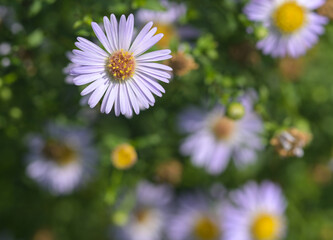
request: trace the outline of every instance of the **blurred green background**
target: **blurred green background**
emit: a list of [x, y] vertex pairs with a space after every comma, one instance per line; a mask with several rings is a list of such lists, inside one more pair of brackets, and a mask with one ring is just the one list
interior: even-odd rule
[[[130, 119], [101, 114], [98, 106], [92, 110], [80, 103], [80, 88], [66, 83], [63, 70], [69, 62], [65, 53], [75, 48], [74, 43], [77, 36], [95, 38], [90, 25], [91, 21], [102, 22], [102, 18], [113, 13], [119, 18], [121, 14], [134, 13], [141, 8], [164, 10], [158, 0], [84, 0], [80, 1], [32, 0], [1, 0], [0, 13], [6, 9], [6, 14], [0, 15], [0, 44], [6, 43], [10, 44], [10, 52], [0, 55], [0, 157], [0, 239], [36, 239], [36, 232], [45, 229], [52, 232], [53, 239], [69, 240], [78, 239], [116, 239], [109, 236], [109, 230], [115, 218], [114, 214], [119, 210], [115, 204], [122, 189], [132, 189], [140, 179], [156, 180], [156, 166], [169, 159], [178, 159], [183, 165], [182, 181], [175, 187], [177, 192], [190, 189], [206, 188], [216, 182], [221, 183], [228, 189], [234, 189], [251, 179], [260, 180], [269, 179], [280, 184], [288, 201], [287, 217], [288, 221], [288, 233], [286, 239], [333, 240], [333, 185], [332, 181], [333, 119], [333, 24], [329, 23], [319, 43], [303, 57], [297, 60], [275, 59], [263, 55], [254, 48], [262, 29], [251, 24], [241, 12], [246, 1], [223, 0], [205, 1], [193, 0], [181, 1], [187, 5], [187, 12], [174, 26], [190, 26], [201, 32], [198, 36], [187, 39], [172, 39], [170, 49], [174, 52], [182, 45], [200, 67], [184, 76], [175, 78], [168, 84], [163, 84], [167, 93], [161, 98], [157, 98], [155, 106]], [[177, 131], [177, 117], [181, 110], [190, 105], [201, 104], [204, 99], [212, 105], [217, 101], [227, 103], [229, 98], [239, 96], [246, 88], [254, 88], [258, 93], [259, 101], [255, 108], [265, 122], [264, 139], [266, 146], [255, 165], [242, 171], [237, 170], [232, 163], [222, 175], [211, 176], [203, 170], [192, 166], [189, 159], [179, 155], [179, 145], [183, 137]], [[50, 121], [89, 127], [93, 132], [95, 146], [99, 153], [96, 176], [83, 188], [67, 196], [54, 196], [38, 187], [36, 183], [26, 176], [24, 159], [28, 150], [24, 141], [27, 134], [42, 131], [45, 124]], [[293, 126], [312, 133], [312, 141], [306, 149], [304, 158], [280, 158], [268, 142], [278, 130]], [[137, 149], [139, 160], [134, 167], [126, 171], [116, 170], [110, 163], [110, 151], [121, 142], [129, 142]], [[254, 26], [254, 34], [247, 34], [246, 29]]]

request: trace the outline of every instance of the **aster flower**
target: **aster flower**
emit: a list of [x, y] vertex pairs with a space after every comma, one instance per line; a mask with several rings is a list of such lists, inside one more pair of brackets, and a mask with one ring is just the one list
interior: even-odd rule
[[210, 199], [201, 193], [186, 195], [181, 197], [179, 201], [179, 205], [174, 215], [169, 222], [168, 233], [169, 239], [176, 240], [187, 240], [191, 239], [202, 240], [214, 240], [223, 239], [221, 226], [222, 212], [223, 214], [222, 208]]
[[104, 50], [92, 42], [84, 38], [78, 37], [78, 41], [74, 44], [81, 50], [73, 50], [74, 57], [71, 58], [71, 62], [80, 65], [71, 69], [71, 73], [74, 77], [73, 82], [77, 85], [84, 85], [90, 83], [81, 93], [81, 95], [91, 94], [88, 103], [91, 108], [95, 107], [99, 101], [103, 98], [101, 106], [101, 112], [106, 113], [110, 113], [113, 107], [117, 117], [121, 114], [129, 117], [133, 115], [133, 111], [138, 115], [141, 108], [147, 108], [154, 105], [155, 101], [153, 94], [161, 97], [165, 91], [158, 81], [169, 82], [171, 68], [165, 65], [153, 62], [164, 60], [171, 58], [171, 50], [160, 50], [144, 53], [149, 49], [163, 37], [163, 34], [156, 34], [157, 28], [152, 28], [153, 22], [147, 23], [132, 42], [133, 32], [134, 18], [132, 14], [127, 18], [122, 14], [119, 25], [115, 16], [112, 13], [110, 18], [104, 17], [104, 25], [105, 33], [97, 23], [93, 22], [92, 27], [98, 39], [106, 50]]
[[223, 227], [225, 236], [225, 240], [275, 240], [283, 238], [286, 232], [286, 226], [284, 213], [286, 208], [286, 202], [281, 190], [280, 187], [270, 182], [265, 182], [260, 185], [253, 182], [249, 182], [241, 189], [235, 191], [230, 194], [233, 204], [225, 208], [224, 222]]
[[128, 223], [122, 227], [118, 233], [119, 234], [118, 239], [129, 240], [157, 240], [162, 239], [163, 229], [164, 229], [167, 217], [168, 205], [170, 203], [172, 196], [171, 188], [165, 185], [156, 185], [146, 182], [142, 182], [138, 184], [136, 195], [136, 204], [130, 214]]
[[324, 26], [328, 21], [328, 19], [315, 13], [314, 10], [324, 4], [326, 0], [255, 0], [251, 0], [245, 9], [245, 13], [250, 20], [262, 23], [269, 31], [268, 36], [259, 42], [256, 46], [266, 54], [270, 54], [274, 57], [280, 57], [289, 56], [295, 58], [302, 55], [318, 41], [318, 36], [324, 33]]
[[164, 33], [165, 37], [158, 44], [162, 47], [169, 47], [170, 41], [174, 38], [178, 38], [178, 33], [176, 29], [175, 24], [181, 16], [186, 13], [186, 6], [183, 4], [179, 4], [165, 0], [161, 0], [161, 5], [167, 10], [163, 11], [157, 11], [146, 9], [140, 9], [136, 14], [139, 22], [144, 23], [149, 21], [153, 21], [158, 28], [160, 32]]
[[182, 154], [191, 156], [192, 163], [199, 167], [204, 167], [210, 174], [218, 174], [224, 171], [231, 157], [233, 157], [237, 167], [242, 167], [255, 161], [257, 157], [256, 151], [263, 148], [259, 134], [263, 131], [263, 125], [261, 119], [254, 113], [252, 106], [253, 98], [249, 93], [239, 99], [240, 103], [245, 107], [245, 112], [244, 117], [238, 120], [234, 120], [226, 116], [224, 107], [219, 105], [210, 112], [207, 112], [193, 108], [186, 111], [180, 116], [180, 128], [191, 135], [183, 142], [180, 149]]
[[91, 134], [88, 130], [74, 127], [67, 127], [53, 124], [49, 124], [46, 128], [46, 135], [35, 134], [31, 135], [27, 138], [28, 142], [29, 152], [27, 156], [27, 160], [28, 164], [26, 170], [27, 175], [44, 188], [48, 190], [55, 195], [68, 194], [88, 180], [94, 171], [93, 166], [96, 160], [96, 153], [94, 149], [91, 145]]

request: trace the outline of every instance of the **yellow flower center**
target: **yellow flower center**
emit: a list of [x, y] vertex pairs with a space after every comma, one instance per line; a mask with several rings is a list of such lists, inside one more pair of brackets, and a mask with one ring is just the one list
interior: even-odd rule
[[114, 52], [109, 58], [107, 62], [107, 69], [108, 71], [113, 77], [114, 78], [118, 80], [125, 80], [133, 76], [135, 69], [136, 64], [135, 59], [132, 53], [130, 53], [121, 49], [121, 50]]
[[163, 33], [164, 35], [162, 39], [157, 43], [158, 46], [162, 48], [168, 48], [172, 39], [176, 38], [177, 40], [178, 36], [177, 32], [174, 27], [174, 26], [170, 24], [156, 23], [155, 25], [157, 28], [157, 30], [156, 34]]
[[227, 117], [221, 117], [214, 123], [212, 129], [213, 133], [218, 140], [225, 140], [229, 138], [230, 138], [234, 131], [235, 127], [235, 121]]
[[53, 140], [48, 140], [50, 141], [47, 141], [42, 150], [43, 155], [48, 159], [55, 162], [59, 165], [66, 165], [77, 160], [77, 155], [75, 151], [70, 146], [66, 145], [63, 143]]
[[132, 146], [128, 144], [122, 144], [115, 148], [111, 155], [113, 165], [117, 168], [120, 169], [127, 169], [131, 167], [136, 162], [137, 158], [137, 154], [133, 146]]
[[219, 228], [216, 223], [215, 223], [209, 218], [205, 216], [204, 216], [200, 218], [199, 218], [195, 224], [194, 227], [194, 235], [198, 238], [202, 240], [213, 240], [218, 238], [219, 236]]
[[253, 237], [257, 240], [272, 240], [277, 238], [278, 231], [279, 227], [279, 222], [277, 218], [276, 217], [269, 214], [260, 214], [254, 221], [251, 229]]
[[275, 11], [273, 18], [276, 27], [284, 33], [289, 34], [294, 32], [301, 28], [305, 22], [306, 18], [306, 16], [305, 9], [299, 5], [295, 2], [287, 2], [283, 4]]

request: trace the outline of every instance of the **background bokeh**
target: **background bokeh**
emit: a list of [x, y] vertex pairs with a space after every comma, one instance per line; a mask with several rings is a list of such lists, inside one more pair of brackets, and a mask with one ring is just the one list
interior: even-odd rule
[[[173, 37], [168, 44], [174, 54], [180, 48], [195, 59], [197, 68], [183, 76], [175, 76], [169, 84], [162, 84], [166, 91], [162, 98], [156, 98], [155, 106], [130, 119], [99, 113], [99, 106], [91, 109], [80, 101], [80, 88], [65, 82], [66, 75], [62, 70], [70, 63], [65, 54], [72, 50], [77, 36], [95, 39], [90, 25], [91, 21], [102, 22], [102, 18], [113, 13], [119, 18], [121, 14], [135, 13], [141, 9], [164, 10], [159, 1], [151, 0], [84, 0], [80, 1], [32, 0], [1, 0], [0, 5], [0, 185], [0, 239], [67, 239], [119, 239], [112, 234], [111, 226], [122, 222], [117, 218], [129, 212], [126, 204], [119, 204], [124, 197], [134, 191], [137, 183], [144, 179], [158, 183], [157, 168], [162, 163], [174, 159], [182, 163], [182, 179], [174, 188], [176, 194], [193, 190], [206, 189], [219, 182], [228, 190], [234, 190], [249, 180], [270, 180], [280, 185], [288, 203], [286, 215], [288, 228], [286, 239], [312, 240], [316, 239], [333, 240], [333, 184], [331, 176], [333, 169], [332, 157], [333, 143], [333, 26], [330, 22], [318, 44], [300, 59], [274, 59], [256, 50], [255, 44], [265, 31], [249, 22], [241, 11], [247, 1], [223, 0], [206, 1], [198, 0], [182, 1], [188, 10], [172, 26], [179, 31], [179, 37]], [[232, 164], [221, 174], [214, 176], [192, 165], [190, 159], [179, 155], [179, 145], [184, 137], [177, 128], [179, 112], [191, 105], [205, 105], [212, 106], [217, 102], [228, 105], [229, 99], [242, 95], [247, 88], [255, 89], [259, 98], [255, 108], [264, 121], [265, 131], [263, 137], [265, 148], [260, 154], [256, 163], [240, 171]], [[43, 189], [26, 175], [27, 135], [41, 132], [49, 121], [68, 126], [73, 125], [91, 129], [93, 136], [93, 143], [98, 153], [95, 174], [85, 186], [68, 195], [56, 196]], [[305, 150], [304, 158], [293, 157], [281, 158], [270, 144], [270, 140], [279, 130], [294, 127], [312, 134], [312, 141]], [[125, 171], [114, 168], [110, 160], [111, 151], [118, 145], [125, 142], [134, 146], [138, 154], [138, 160], [131, 169]], [[44, 238], [36, 238], [36, 232], [45, 231]]]

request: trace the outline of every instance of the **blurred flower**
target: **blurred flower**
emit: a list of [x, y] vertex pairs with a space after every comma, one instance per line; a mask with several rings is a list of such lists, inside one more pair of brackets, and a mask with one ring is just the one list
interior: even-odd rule
[[16, 34], [23, 30], [23, 26], [20, 23], [16, 22], [16, 15], [14, 9], [10, 7], [2, 5], [0, 5], [0, 27], [3, 23], [13, 34]]
[[160, 47], [168, 47], [172, 39], [178, 38], [178, 34], [176, 29], [174, 25], [179, 18], [186, 13], [186, 6], [183, 4], [179, 4], [165, 0], [161, 0], [161, 5], [165, 7], [167, 11], [155, 11], [147, 9], [141, 9], [137, 12], [136, 16], [137, 16], [139, 22], [143, 23], [147, 22], [152, 21], [154, 22], [158, 29], [158, 33], [164, 33], [165, 37], [161, 41], [157, 43]]
[[302, 58], [298, 58], [296, 59], [285, 57], [287, 58], [282, 58], [279, 63], [279, 69], [282, 75], [289, 80], [296, 80], [300, 77], [303, 72], [303, 70], [304, 62]]
[[162, 239], [162, 235], [166, 222], [168, 209], [168, 205], [172, 198], [172, 194], [171, 190], [168, 186], [162, 185], [154, 185], [150, 183], [146, 182], [142, 182], [138, 184], [136, 195], [136, 205], [130, 214], [129, 220], [127, 224], [120, 228], [119, 235], [117, 239], [128, 240], [157, 240]]
[[173, 73], [178, 76], [183, 76], [189, 73], [189, 72], [198, 68], [198, 64], [196, 63], [191, 55], [187, 54], [186, 55], [183, 51], [179, 51], [175, 54], [172, 54], [172, 59], [167, 60], [166, 63], [169, 66], [173, 69]]
[[113, 106], [117, 117], [121, 114], [131, 117], [134, 111], [138, 115], [141, 108], [147, 108], [154, 105], [155, 101], [152, 93], [161, 97], [164, 90], [157, 80], [164, 82], [169, 82], [170, 74], [166, 72], [173, 70], [165, 65], [152, 62], [164, 60], [171, 58], [170, 50], [160, 50], [142, 54], [163, 38], [163, 34], [154, 35], [157, 29], [152, 27], [153, 23], [150, 22], [142, 29], [133, 42], [131, 41], [133, 34], [134, 17], [131, 13], [127, 20], [123, 14], [118, 25], [116, 17], [112, 14], [110, 19], [104, 16], [104, 26], [106, 34], [97, 23], [93, 22], [92, 27], [97, 37], [102, 44], [106, 51], [90, 41], [84, 38], [78, 37], [78, 42], [75, 43], [80, 50], [73, 50], [74, 57], [71, 58], [71, 62], [80, 65], [71, 69], [71, 74], [75, 76], [73, 80], [76, 85], [84, 85], [90, 83], [81, 93], [82, 96], [91, 93], [88, 103], [91, 108], [95, 107], [99, 101], [103, 98], [101, 106], [101, 112], [109, 114]]
[[217, 106], [213, 111], [206, 113], [197, 109], [189, 109], [182, 114], [180, 120], [180, 129], [191, 134], [181, 145], [181, 152], [185, 155], [190, 155], [192, 159], [193, 164], [200, 167], [205, 167], [208, 172], [212, 174], [218, 174], [224, 171], [231, 157], [234, 159], [237, 167], [242, 167], [257, 160], [257, 156], [256, 151], [263, 148], [259, 134], [263, 131], [263, 125], [261, 119], [257, 116], [252, 107], [253, 97], [249, 92], [238, 100], [245, 108], [245, 114], [243, 118], [239, 120], [233, 120], [225, 115], [225, 110], [223, 106]]
[[272, 138], [270, 142], [272, 146], [274, 146], [278, 154], [283, 157], [292, 157], [290, 156], [302, 157], [304, 154], [303, 148], [309, 143], [311, 139], [311, 135], [305, 132], [303, 132], [295, 128], [291, 128], [289, 129], [284, 131], [276, 136]]
[[132, 145], [128, 144], [122, 144], [120, 145], [119, 145], [112, 151], [111, 156], [112, 163], [117, 169], [121, 169], [122, 170], [131, 168], [136, 162], [137, 160], [137, 154], [134, 147]]
[[29, 152], [27, 156], [28, 164], [26, 170], [27, 175], [33, 179], [43, 187], [47, 189], [55, 195], [68, 194], [88, 180], [94, 170], [92, 165], [94, 165], [97, 157], [94, 148], [91, 147], [91, 134], [88, 130], [78, 128], [71, 126], [62, 126], [53, 124], [49, 124], [46, 129], [46, 135], [44, 136], [36, 134], [28, 137], [28, 142]]
[[46, 229], [42, 229], [38, 230], [35, 234], [34, 233], [33, 240], [53, 240], [55, 239], [52, 232], [50, 230]]
[[173, 184], [171, 185], [176, 185], [181, 182], [182, 177], [183, 167], [181, 163], [179, 161], [175, 160], [171, 160], [169, 161], [163, 162], [158, 165], [156, 171], [156, 176], [157, 180], [163, 182]]
[[328, 0], [318, 9], [318, 13], [322, 15], [331, 18], [329, 19], [333, 19], [333, 0]]
[[[63, 73], [66, 75], [65, 82], [69, 84], [74, 84], [74, 76], [70, 75], [71, 69], [75, 67], [79, 67], [79, 65], [75, 63], [70, 63], [63, 69]], [[71, 60], [75, 55], [71, 52], [67, 52], [66, 55], [69, 60]]]
[[179, 205], [175, 214], [171, 219], [169, 223], [168, 231], [169, 239], [176, 240], [185, 240], [189, 239], [206, 240], [214, 240], [223, 239], [222, 234], [223, 229], [221, 229], [222, 212], [222, 208], [202, 194], [196, 194], [183, 196], [179, 201]]
[[242, 188], [231, 193], [231, 199], [234, 205], [230, 205], [225, 209], [224, 226], [225, 240], [272, 240], [281, 239], [286, 234], [286, 226], [284, 213], [286, 208], [286, 202], [281, 190], [278, 186], [270, 182], [265, 182], [259, 185], [254, 182], [249, 182]]
[[277, 0], [251, 0], [245, 9], [245, 13], [250, 20], [263, 23], [262, 24], [269, 29], [269, 35], [262, 40], [257, 44], [258, 48], [263, 50], [264, 54], [269, 54], [275, 57], [279, 57], [290, 56], [294, 58], [301, 56], [318, 41], [318, 35], [325, 33], [324, 25], [328, 23], [328, 19], [315, 13], [314, 10], [324, 4], [325, 0], [313, 0], [309, 1], [299, 0], [287, 0], [283, 1]]
[[0, 45], [0, 55], [8, 55], [11, 51], [11, 44], [6, 42], [2, 42]]
[[324, 164], [320, 163], [318, 165], [317, 163], [313, 169], [312, 174], [312, 176], [314, 181], [318, 184], [325, 184], [331, 181], [332, 177], [332, 170], [328, 164]]

